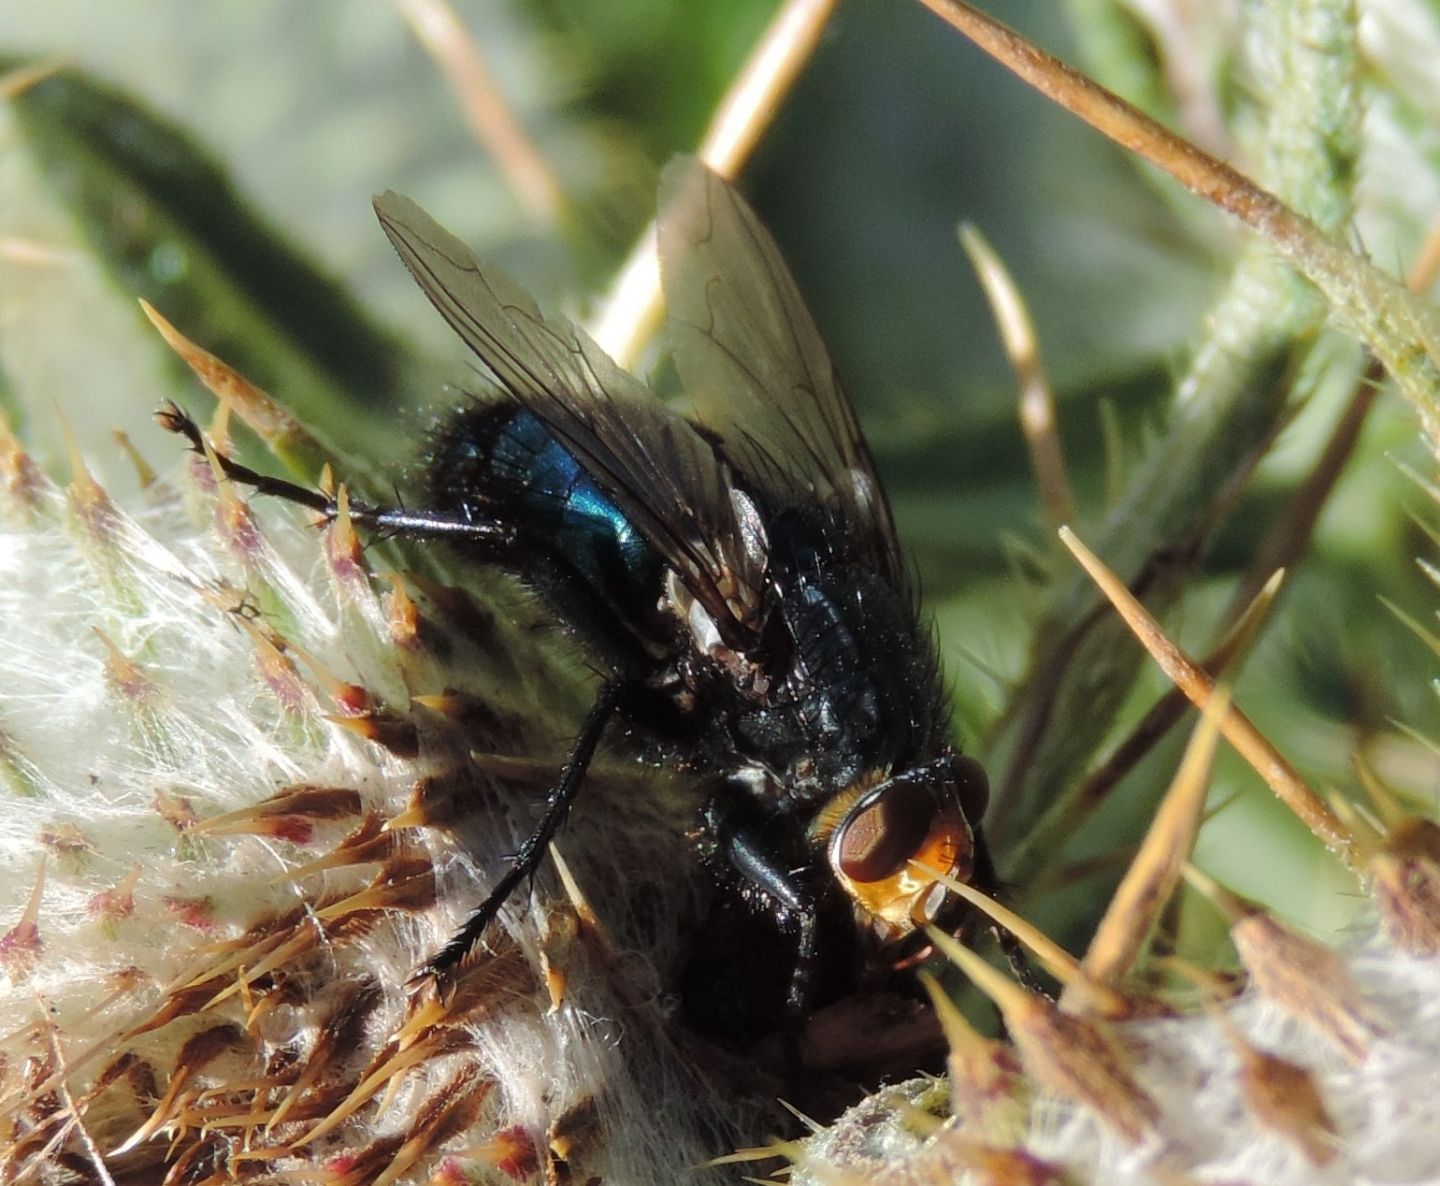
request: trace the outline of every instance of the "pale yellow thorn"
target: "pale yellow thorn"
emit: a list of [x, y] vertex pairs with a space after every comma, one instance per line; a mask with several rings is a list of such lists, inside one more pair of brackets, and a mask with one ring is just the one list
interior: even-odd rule
[[1229, 706], [1229, 692], [1222, 688], [1211, 698], [1191, 738], [1177, 772], [1138, 851], [1109, 904], [1080, 965], [1093, 981], [1118, 988], [1140, 953], [1160, 915], [1182, 877], [1181, 870], [1192, 849], [1200, 825], [1222, 719]]
[[794, 1160], [803, 1155], [803, 1147], [797, 1142], [778, 1141], [765, 1146], [743, 1148], [699, 1163], [698, 1168], [710, 1168], [735, 1164], [742, 1164], [781, 1157]]
[[971, 261], [986, 296], [1019, 387], [1019, 418], [1044, 510], [1053, 528], [1074, 520], [1076, 506], [1059, 437], [1054, 398], [1040, 356], [1037, 337], [1023, 297], [1000, 257], [974, 225], [964, 224], [959, 229], [960, 240]]
[[950, 1050], [968, 1052], [981, 1052], [986, 1045], [986, 1040], [977, 1033], [933, 974], [923, 969], [916, 974], [931, 1001]]
[[[1220, 731], [1242, 757], [1256, 770], [1276, 794], [1317, 837], [1349, 861], [1351, 840], [1341, 823], [1292, 766], [1256, 728], [1240, 710], [1231, 705], [1221, 720]], [[1165, 673], [1196, 705], [1202, 708], [1215, 693], [1214, 680], [1165, 635], [1157, 622], [1123, 584], [1078, 538], [1069, 527], [1060, 528], [1060, 537]]]
[[0, 236], [0, 259], [23, 266], [42, 267], [53, 267], [78, 263], [85, 258], [82, 252], [62, 247], [56, 247], [30, 239], [14, 236]]
[[[838, 0], [787, 0], [767, 29], [718, 106], [696, 155], [722, 177], [736, 179], [813, 51]], [[590, 327], [594, 340], [622, 367], [631, 367], [658, 327], [663, 307], [655, 222], [642, 233]]]
[[1247, 648], [1259, 627], [1265, 620], [1287, 574], [1284, 567], [1275, 569], [1229, 628], [1207, 660], [1207, 667], [1222, 669], [1228, 665], [1235, 654]]
[[560, 878], [563, 890], [577, 916], [585, 925], [598, 928], [599, 922], [591, 904], [580, 888], [578, 882], [556, 843], [552, 841], [549, 846], [549, 856]]
[[1036, 927], [1007, 907], [975, 888], [921, 862], [911, 861], [915, 866], [978, 909], [1019, 939], [1064, 986], [1075, 990], [1074, 1005], [1082, 1001], [1106, 1014], [1126, 1013], [1130, 1010], [1124, 998], [1107, 987], [1092, 983], [1076, 958], [1057, 944]]
[[527, 133], [506, 98], [476, 42], [445, 0], [394, 0], [418, 41], [435, 61], [458, 100], [460, 108], [475, 140], [491, 154], [504, 179], [529, 215], [544, 223], [556, 223], [564, 209], [562, 190], [546, 158]]
[[18, 67], [0, 75], [0, 101], [12, 101], [28, 90], [65, 69], [69, 64], [66, 58], [53, 58]]
[[1357, 779], [1387, 831], [1403, 825], [1411, 818], [1411, 813], [1406, 811], [1390, 788], [1383, 783], [1370, 765], [1361, 755], [1356, 754], [1352, 763]]
[[1254, 913], [1253, 907], [1242, 898], [1226, 888], [1192, 863], [1187, 862], [1182, 869], [1185, 880], [1197, 891], [1214, 904], [1226, 918], [1227, 922], [1233, 925]]
[[1363, 862], [1373, 858], [1384, 845], [1386, 828], [1368, 812], [1336, 790], [1329, 789], [1326, 796], [1331, 808], [1348, 829], [1354, 841], [1357, 855]]
[[944, 931], [928, 925], [925, 930], [939, 951], [954, 963], [977, 988], [993, 1001], [1006, 1017], [1019, 1016], [1037, 1007], [1037, 1003], [1030, 993]]

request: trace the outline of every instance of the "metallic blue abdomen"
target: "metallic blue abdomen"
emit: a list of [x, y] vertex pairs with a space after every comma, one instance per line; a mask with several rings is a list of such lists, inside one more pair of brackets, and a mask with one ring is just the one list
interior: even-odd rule
[[658, 566], [658, 556], [609, 497], [602, 493], [569, 452], [557, 442], [537, 417], [524, 410], [517, 412], [497, 435], [490, 451], [490, 475], [496, 487], [509, 489], [532, 516], [527, 527], [552, 539], [556, 549], [568, 559], [588, 582], [598, 585], [646, 581]]
[[566, 571], [565, 583], [580, 582], [597, 600], [636, 611], [654, 605], [663, 564], [657, 552], [534, 413], [512, 403], [479, 405], [458, 418], [436, 444], [430, 465], [436, 500], [459, 511], [472, 522], [497, 522], [512, 528], [520, 549], [542, 555]]

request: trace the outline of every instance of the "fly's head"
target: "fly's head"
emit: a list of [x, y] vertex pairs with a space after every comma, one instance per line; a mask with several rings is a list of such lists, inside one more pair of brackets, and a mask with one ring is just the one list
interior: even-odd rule
[[968, 883], [976, 870], [975, 826], [983, 815], [988, 797], [988, 779], [976, 760], [950, 751], [930, 762], [894, 774], [864, 778], [834, 797], [817, 815], [811, 831], [816, 843], [823, 846], [830, 869], [863, 920], [868, 921], [878, 939], [887, 944], [903, 940], [920, 927], [940, 920], [950, 896], [941, 876]]

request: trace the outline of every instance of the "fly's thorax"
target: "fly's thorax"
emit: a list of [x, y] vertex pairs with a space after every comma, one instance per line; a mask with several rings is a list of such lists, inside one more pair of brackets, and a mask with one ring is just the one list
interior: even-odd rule
[[773, 679], [765, 664], [753, 655], [729, 643], [716, 619], [690, 591], [678, 573], [669, 568], [665, 574], [658, 610], [673, 624], [680, 669], [693, 673], [690, 682], [696, 684], [711, 682], [706, 677], [718, 673], [743, 701], [764, 704], [770, 695]]
[[818, 565], [789, 572], [781, 591], [780, 613], [788, 643], [788, 659], [775, 702], [787, 707], [803, 740], [804, 753], [793, 763], [797, 784], [814, 785], [828, 793], [857, 784], [872, 771], [901, 769], [939, 751], [948, 726], [931, 632], [921, 627], [911, 599], [857, 564]]

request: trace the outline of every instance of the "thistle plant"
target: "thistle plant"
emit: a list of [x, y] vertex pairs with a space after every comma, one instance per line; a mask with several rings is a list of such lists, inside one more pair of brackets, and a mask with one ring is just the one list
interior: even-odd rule
[[[452, 992], [430, 993], [410, 977], [480, 899], [562, 761], [586, 702], [586, 664], [521, 587], [448, 556], [254, 498], [148, 422], [164, 399], [195, 409], [213, 447], [327, 489], [373, 498], [407, 486], [431, 416], [464, 380], [286, 243], [198, 143], [222, 130], [160, 117], [133, 92], [164, 93], [92, 45], [50, 43], [20, 15], [2, 16], [5, 158], [0, 178], [0, 776], [3, 1167], [12, 1180], [94, 1182], [724, 1181], [777, 1172], [805, 1182], [1430, 1182], [1440, 1175], [1433, 1105], [1440, 885], [1429, 699], [1437, 345], [1429, 291], [1440, 164], [1429, 128], [1440, 16], [1422, 1], [1279, 0], [1252, 6], [1069, 0], [1059, 37], [1072, 71], [960, 4], [732, 6], [713, 26], [657, 7], [648, 41], [559, 4], [476, 11], [406, 0], [347, 29], [355, 61], [434, 85], [437, 138], [475, 130], [485, 163], [464, 176], [406, 136], [362, 136], [374, 174], [341, 164], [358, 212], [370, 190], [416, 186], [476, 212], [467, 235], [538, 289], [559, 289], [624, 365], [664, 372], [644, 193], [667, 152], [696, 146], [721, 172], [748, 176], [817, 306], [891, 486], [950, 660], [959, 739], [988, 766], [1004, 902], [974, 902], [1029, 948], [1051, 994], [1023, 987], [956, 937], [938, 933], [917, 982], [929, 997], [832, 1006], [798, 1036], [799, 1083], [776, 1039], [741, 1053], [712, 1046], [679, 1024], [675, 976], [706, 887], [691, 850], [682, 772], [602, 757], [543, 874], [506, 909]], [[918, 227], [967, 223], [943, 282], [972, 307], [963, 339], [919, 268], [837, 277], [831, 228], [798, 198], [830, 159], [830, 190], [885, 191], [834, 163], [839, 153], [923, 161], [949, 126], [906, 122], [949, 90], [1003, 108], [1034, 136], [968, 144], [969, 188], [933, 174]], [[777, 1099], [836, 1101], [867, 1075], [892, 1079], [830, 1123], [796, 1124]], [[967, 48], [967, 38], [1137, 156], [1119, 156]], [[258, 38], [339, 39], [340, 26], [255, 7]], [[896, 212], [868, 207], [852, 234], [894, 254]], [[386, 267], [378, 232], [345, 248], [368, 279]], [[888, 289], [925, 292], [926, 319], [891, 313]], [[1091, 286], [1077, 313], [1045, 282]], [[239, 92], [278, 102], [258, 76]]]

